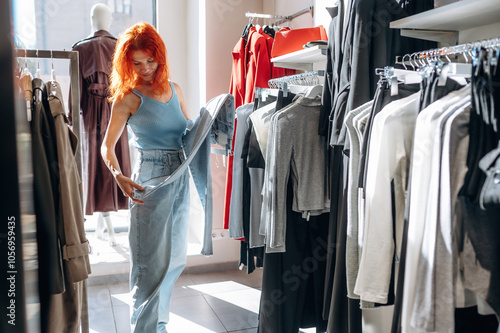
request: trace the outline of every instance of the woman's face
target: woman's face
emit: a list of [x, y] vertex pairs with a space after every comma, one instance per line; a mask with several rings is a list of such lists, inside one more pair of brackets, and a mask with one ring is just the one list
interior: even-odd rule
[[158, 64], [155, 59], [150, 56], [141, 50], [137, 50], [132, 53], [132, 61], [134, 69], [138, 76], [142, 79], [144, 83], [149, 83], [153, 80], [157, 67], [158, 69]]

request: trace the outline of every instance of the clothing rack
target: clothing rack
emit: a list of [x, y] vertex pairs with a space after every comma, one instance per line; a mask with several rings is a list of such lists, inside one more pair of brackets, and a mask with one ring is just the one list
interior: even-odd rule
[[293, 14], [287, 16], [281, 15], [263, 14], [246, 12], [245, 16], [249, 18], [254, 18], [273, 19], [281, 19], [273, 24], [278, 25], [291, 20], [299, 16], [308, 12], [313, 12], [314, 8], [314, 6], [310, 6], [308, 7], [303, 9]]
[[[427, 63], [431, 60], [436, 60], [445, 56], [448, 62], [452, 62], [449, 56], [455, 56], [455, 61], [461, 55], [466, 63], [470, 62], [474, 56], [473, 52], [479, 48], [493, 49], [494, 48], [500, 48], [500, 37], [489, 39], [480, 41], [435, 49], [417, 52], [411, 54], [407, 54], [402, 57], [396, 56], [395, 64], [403, 65], [406, 69], [406, 65], [412, 66], [413, 68], [425, 65]], [[408, 60], [404, 60], [408, 57]]]
[[37, 50], [17, 49], [17, 58], [33, 58], [56, 59], [70, 59], [70, 78], [71, 104], [72, 110], [78, 110], [77, 115], [73, 117], [73, 131], [78, 138], [76, 156], [77, 165], [81, 177], [82, 171], [80, 132], [80, 119], [79, 115], [80, 105], [79, 69], [79, 57], [77, 51], [42, 50]]
[[315, 71], [309, 72], [293, 75], [272, 79], [267, 82], [270, 88], [278, 89], [283, 88], [283, 84], [307, 85], [315, 85], [320, 84], [319, 80], [319, 76], [324, 76], [324, 70]]

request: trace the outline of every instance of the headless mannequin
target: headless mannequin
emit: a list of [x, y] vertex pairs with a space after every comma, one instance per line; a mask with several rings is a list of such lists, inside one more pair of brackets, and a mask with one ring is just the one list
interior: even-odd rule
[[97, 31], [102, 30], [108, 31], [112, 21], [111, 11], [109, 7], [102, 3], [98, 3], [91, 8], [91, 17], [92, 33]]
[[[103, 30], [108, 31], [112, 21], [111, 12], [108, 6], [98, 3], [91, 8], [91, 18], [92, 32]], [[98, 212], [98, 217], [96, 231], [96, 235], [98, 239], [104, 240], [104, 235], [105, 223], [108, 231], [108, 241], [111, 246], [116, 246], [116, 241], [114, 235], [114, 229], [112, 224], [111, 217], [109, 212]]]

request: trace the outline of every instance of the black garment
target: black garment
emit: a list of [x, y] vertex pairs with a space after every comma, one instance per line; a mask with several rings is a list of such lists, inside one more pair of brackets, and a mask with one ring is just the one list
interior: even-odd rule
[[377, 90], [374, 102], [365, 129], [363, 136], [363, 143], [361, 149], [359, 175], [359, 188], [365, 188], [366, 182], [366, 177], [368, 158], [368, 149], [370, 141], [372, 125], [375, 117], [383, 108], [391, 102], [397, 100], [407, 97], [419, 91], [420, 87], [418, 84], [404, 84], [398, 85], [398, 95], [391, 96], [391, 90], [387, 83], [382, 83]]
[[400, 36], [399, 32], [389, 27], [390, 22], [408, 16], [396, 0], [351, 0], [348, 5], [342, 39], [335, 41], [336, 45], [342, 45], [339, 55], [340, 59], [331, 60], [341, 64], [333, 64], [333, 68], [340, 65], [340, 70], [337, 81], [331, 84], [335, 86], [336, 96], [332, 99], [333, 103], [330, 115], [331, 127], [331, 145], [344, 145], [347, 131], [344, 124], [344, 115], [373, 98], [377, 85], [378, 77], [375, 73], [375, 69], [393, 65], [396, 55], [407, 54], [421, 49], [426, 44], [428, 49], [435, 47], [435, 42], [417, 42], [413, 39]]
[[287, 92], [287, 96], [285, 98], [283, 91], [279, 89], [276, 107], [276, 111], [278, 111], [287, 106], [291, 104], [296, 95], [296, 94], [289, 92]]
[[497, 318], [493, 315], [488, 315], [486, 316], [478, 314], [476, 305], [475, 307], [463, 308], [459, 308], [455, 309], [455, 333], [497, 333], [498, 323]]
[[33, 102], [31, 129], [32, 139], [34, 201], [36, 220], [38, 252], [38, 282], [40, 302], [40, 316], [41, 332], [48, 332], [49, 312], [51, 299], [51, 295], [63, 293], [65, 290], [61, 256], [57, 234], [57, 225], [58, 221], [59, 193], [58, 187], [59, 171], [57, 159], [57, 149], [52, 115], [47, 112], [43, 104], [46, 99], [43, 90], [44, 84], [41, 79], [35, 78], [32, 83], [33, 89]]
[[452, 91], [460, 89], [462, 85], [456, 81], [450, 78], [447, 78], [445, 84], [442, 86], [439, 85], [439, 74], [445, 65], [446, 64], [440, 63], [436, 63], [427, 69], [420, 86], [421, 86], [420, 110], [422, 110], [432, 103], [439, 99], [443, 97]]
[[347, 204], [348, 164], [348, 158], [344, 158], [342, 163], [339, 166], [339, 181], [337, 201], [336, 224], [337, 229], [336, 233], [335, 244], [329, 242], [328, 246], [331, 248], [336, 245], [335, 271], [334, 271], [331, 303], [329, 311], [327, 332], [341, 332], [362, 333], [362, 312], [359, 305], [359, 300], [347, 298], [346, 261], [347, 220]]
[[485, 179], [485, 175], [478, 167], [480, 160], [489, 152], [496, 148], [500, 137], [489, 117], [493, 113], [500, 114], [500, 70], [496, 70], [496, 74], [488, 74], [487, 69], [483, 66], [484, 62], [489, 62], [488, 54], [484, 49], [480, 53], [480, 57], [472, 71], [474, 74], [471, 79], [472, 89], [472, 103], [473, 109], [471, 113], [470, 128], [470, 142], [467, 160], [468, 171], [465, 180], [464, 188], [462, 194], [468, 196], [474, 202], [478, 202], [480, 191]]
[[[497, 132], [490, 116], [494, 113], [498, 113], [498, 103], [500, 103], [500, 71], [494, 71], [484, 66], [489, 66], [489, 53], [483, 49], [479, 53], [479, 60], [473, 68], [473, 75], [471, 79], [472, 87], [472, 108], [469, 127], [470, 139], [467, 161], [468, 171], [466, 175], [464, 184], [459, 196], [459, 203], [463, 218], [463, 236], [462, 261], [465, 279], [465, 286], [480, 295], [492, 308], [500, 319], [500, 241], [500, 225], [499, 221], [500, 209], [481, 210], [479, 206], [479, 195], [485, 180], [485, 175], [478, 165], [480, 160], [489, 152], [495, 149], [498, 144]], [[471, 279], [481, 279], [472, 284]]]
[[460, 90], [463, 86], [463, 85], [453, 79], [449, 78], [446, 79], [445, 85], [441, 86], [439, 86], [439, 80], [435, 79], [432, 86], [430, 96], [430, 103], [433, 103], [453, 91]]
[[[331, 208], [329, 219], [329, 230], [327, 242], [331, 251], [328, 251], [328, 256], [325, 277], [325, 291], [323, 305], [323, 318], [327, 319], [329, 316], [333, 292], [333, 283], [335, 272], [337, 253], [338, 248], [336, 245], [337, 235], [338, 215], [337, 210], [332, 210]], [[331, 207], [337, 207], [337, 203], [339, 200], [339, 196], [341, 189], [340, 184], [342, 168], [342, 148], [338, 146], [334, 147], [330, 147], [328, 151], [329, 157], [329, 170], [330, 196]]]
[[486, 211], [482, 210], [476, 202], [472, 202], [468, 196], [459, 196], [458, 204], [463, 217], [462, 221], [463, 231], [461, 254], [461, 265], [464, 277], [464, 286], [473, 291], [488, 303], [495, 312], [500, 321], [500, 225], [500, 209], [494, 209]]
[[499, 146], [487, 154], [480, 160], [479, 165], [481, 169], [486, 175], [486, 179], [481, 189], [480, 198], [479, 203], [481, 208], [485, 210], [500, 209], [500, 140], [499, 142]]
[[327, 60], [325, 72], [325, 81], [323, 86], [322, 99], [322, 107], [319, 120], [318, 134], [322, 136], [329, 137], [330, 129], [330, 114], [332, 109], [332, 105], [337, 95], [338, 79], [342, 57], [340, 51], [340, 43], [342, 39], [342, 32], [344, 10], [343, 9], [343, 1], [339, 1], [329, 26], [329, 36], [327, 52]]
[[326, 328], [326, 321], [322, 319], [322, 300], [324, 292], [324, 280], [328, 249], [326, 239], [328, 232], [328, 214], [323, 214], [319, 216], [311, 216], [309, 220], [303, 219], [300, 213], [292, 211], [293, 190], [289, 179], [287, 198], [286, 253], [266, 253], [264, 257], [264, 266], [258, 328], [258, 333], [291, 333], [298, 332], [300, 328], [316, 327], [316, 332], [324, 332]]
[[[250, 127], [245, 136], [241, 157], [243, 161], [243, 200], [242, 204], [243, 214], [243, 227], [244, 241], [241, 241], [240, 248], [240, 265], [247, 265], [247, 274], [252, 273], [256, 267], [263, 267], [263, 261], [264, 249], [263, 247], [257, 248], [250, 248], [249, 244], [250, 238], [250, 218], [251, 198], [252, 194], [251, 189], [251, 180], [248, 167], [249, 149], [250, 136], [251, 132]], [[252, 195], [261, 195], [259, 193]]]

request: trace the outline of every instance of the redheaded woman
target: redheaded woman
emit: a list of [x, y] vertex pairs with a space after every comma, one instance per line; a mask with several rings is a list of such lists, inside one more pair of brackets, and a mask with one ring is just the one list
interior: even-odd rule
[[[132, 330], [136, 332], [167, 332], [165, 327], [169, 318], [169, 304], [173, 286], [185, 266], [186, 260], [188, 226], [189, 222], [189, 187], [187, 170], [178, 180], [160, 189], [142, 200], [134, 199], [134, 193], [142, 190], [144, 185], [157, 185], [175, 170], [183, 162], [182, 145], [182, 136], [185, 132], [189, 116], [180, 87], [169, 80], [169, 66], [167, 61], [165, 45], [156, 30], [148, 23], [138, 23], [123, 32], [117, 44], [113, 60], [113, 71], [111, 75], [110, 91], [113, 104], [111, 118], [101, 150], [102, 156], [124, 194], [137, 204], [131, 205], [129, 234], [131, 265], [130, 284], [134, 303], [131, 319]], [[115, 153], [115, 145], [125, 126], [129, 125], [129, 132], [133, 135], [132, 148], [137, 150], [137, 160], [131, 179], [122, 174]]]

